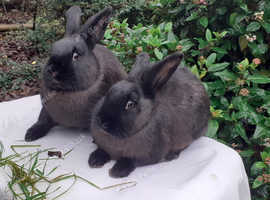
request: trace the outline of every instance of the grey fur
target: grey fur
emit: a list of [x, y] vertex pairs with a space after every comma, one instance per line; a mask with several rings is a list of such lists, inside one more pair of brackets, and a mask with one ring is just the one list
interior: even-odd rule
[[41, 98], [43, 107], [38, 120], [32, 127], [28, 129], [25, 138], [26, 141], [31, 141], [39, 138], [47, 134], [50, 129], [56, 125], [62, 125], [68, 127], [85, 128], [89, 128], [89, 118], [95, 105], [100, 98], [104, 96], [110, 87], [115, 83], [123, 79], [127, 76], [120, 63], [110, 50], [101, 45], [97, 44], [103, 37], [112, 11], [110, 7], [103, 10], [88, 19], [84, 25], [80, 28], [80, 21], [81, 11], [78, 6], [72, 6], [66, 13], [67, 21], [65, 37], [57, 41], [52, 45], [51, 54], [47, 64], [42, 71]]
[[69, 36], [76, 33], [80, 28], [81, 17], [82, 13], [80, 7], [78, 6], [73, 6], [65, 13], [66, 21], [67, 21], [66, 26], [66, 31], [65, 36]]
[[[165, 160], [170, 160], [176, 158], [180, 152], [196, 139], [205, 134], [210, 116], [209, 99], [203, 86], [199, 80], [186, 68], [177, 68], [183, 55], [177, 53], [169, 56], [159, 63], [153, 64], [149, 63], [149, 56], [144, 53], [137, 56], [135, 64], [127, 79], [119, 82], [112, 86], [106, 95], [98, 103], [94, 111], [91, 125], [92, 135], [97, 146], [109, 155], [111, 159], [119, 160], [128, 159], [126, 166], [131, 166], [129, 171], [124, 167], [112, 168], [110, 172], [110, 176], [117, 177], [127, 176], [137, 166], [156, 163]], [[128, 101], [138, 102], [128, 112], [124, 110]], [[89, 157], [89, 166], [97, 167], [93, 160], [97, 160], [94, 154]], [[123, 161], [117, 166], [124, 166]], [[120, 172], [124, 169], [124, 173]]]

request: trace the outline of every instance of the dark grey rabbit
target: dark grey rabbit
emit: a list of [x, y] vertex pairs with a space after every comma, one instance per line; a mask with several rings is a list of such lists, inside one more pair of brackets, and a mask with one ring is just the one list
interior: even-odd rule
[[112, 12], [112, 8], [106, 8], [88, 19], [84, 25], [80, 27], [81, 9], [77, 6], [72, 6], [66, 13], [67, 20], [65, 37], [57, 41], [53, 44], [50, 57], [46, 66], [44, 67], [41, 88], [41, 98], [43, 107], [37, 122], [32, 127], [28, 129], [24, 139], [27, 141], [33, 141], [47, 134], [51, 128], [57, 125], [62, 125], [68, 127], [89, 128], [89, 116], [98, 100], [103, 97], [110, 87], [115, 83], [125, 78], [126, 74], [117, 58], [108, 49], [101, 45], [97, 44], [103, 37]]
[[127, 79], [121, 81], [112, 86], [108, 92], [97, 104], [93, 114], [91, 126], [92, 134], [94, 140], [98, 147], [89, 157], [89, 165], [92, 167], [100, 167], [113, 158], [118, 161], [109, 172], [112, 177], [123, 177], [127, 176], [138, 166], [146, 165], [156, 163], [165, 160], [171, 160], [177, 158], [180, 152], [196, 139], [205, 134], [207, 130], [208, 122], [210, 116], [209, 105], [209, 99], [203, 86], [199, 80], [186, 68], [177, 68], [182, 58], [182, 54], [178, 53], [173, 54], [161, 61], [154, 64], [150, 63], [148, 54], [143, 53], [137, 56], [135, 65], [129, 75]]

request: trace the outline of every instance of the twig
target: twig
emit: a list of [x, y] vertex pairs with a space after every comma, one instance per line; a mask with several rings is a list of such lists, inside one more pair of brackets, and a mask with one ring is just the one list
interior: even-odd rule
[[31, 24], [0, 24], [0, 32], [3, 31], [8, 31], [21, 29], [26, 28], [31, 28], [29, 29], [33, 28], [33, 25]]
[[34, 8], [33, 21], [33, 31], [35, 31], [36, 27], [36, 22], [37, 12], [38, 8], [39, 0], [36, 0], [36, 3]]

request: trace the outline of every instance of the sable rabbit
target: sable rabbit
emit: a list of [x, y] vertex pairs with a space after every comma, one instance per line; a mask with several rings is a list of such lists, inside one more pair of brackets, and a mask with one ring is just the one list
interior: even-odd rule
[[138, 166], [152, 164], [164, 160], [171, 160], [177, 158], [180, 152], [195, 140], [206, 132], [210, 115], [209, 106], [209, 99], [203, 86], [199, 80], [186, 68], [177, 68], [182, 58], [182, 54], [178, 53], [173, 54], [161, 61], [154, 64], [150, 63], [148, 54], [143, 53], [137, 56], [135, 65], [127, 78], [113, 85], [108, 92], [97, 104], [93, 113], [91, 128], [94, 140], [98, 147], [89, 157], [89, 165], [92, 167], [101, 167], [111, 159], [118, 160], [110, 171], [111, 177], [123, 177], [127, 176]]
[[97, 44], [103, 37], [113, 8], [107, 8], [88, 19], [84, 25], [80, 28], [81, 9], [77, 6], [72, 6], [66, 13], [67, 24], [66, 25], [66, 32], [64, 38], [57, 41], [53, 44], [50, 57], [46, 66], [44, 67], [41, 88], [41, 98], [43, 106], [37, 122], [32, 127], [28, 129], [24, 139], [27, 141], [35, 140], [47, 134], [51, 128], [57, 125], [62, 125], [68, 127], [89, 128], [89, 116], [98, 100], [103, 97], [110, 87], [115, 83], [125, 78], [126, 74], [122, 68], [122, 66], [115, 56], [108, 49], [101, 45]]

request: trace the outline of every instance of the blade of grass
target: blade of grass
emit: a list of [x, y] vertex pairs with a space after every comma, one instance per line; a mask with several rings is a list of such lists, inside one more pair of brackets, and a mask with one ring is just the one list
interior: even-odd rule
[[34, 200], [45, 199], [46, 197], [46, 193], [45, 192], [41, 192], [41, 193], [36, 194], [30, 197], [29, 200]]
[[66, 153], [65, 152], [63, 157], [65, 158], [69, 153], [71, 153], [73, 151], [73, 147], [72, 149], [68, 151]]
[[41, 147], [41, 145], [11, 145], [10, 147], [13, 152], [17, 154], [18, 154], [15, 150], [15, 148], [34, 148]]
[[46, 159], [46, 160], [43, 167], [42, 172], [43, 176], [45, 174], [45, 170], [47, 165], [48, 159]]
[[1, 140], [0, 142], [0, 159], [2, 159], [3, 154], [4, 150], [4, 146]]
[[28, 199], [30, 197], [30, 193], [25, 185], [21, 183], [18, 183], [18, 184], [22, 191], [25, 197], [25, 199]]
[[101, 187], [84, 178], [80, 176], [78, 176], [76, 175], [77, 178], [82, 180], [83, 181], [96, 188], [100, 190], [105, 190], [110, 189], [121, 186], [131, 184], [136, 184], [134, 185], [138, 184], [134, 181], [126, 182], [122, 183], [109, 186], [103, 187]]
[[48, 176], [52, 174], [58, 167], [59, 166], [55, 167], [46, 175]]
[[71, 175], [70, 178], [72, 178], [73, 176], [74, 180], [70, 187], [62, 193], [53, 198], [52, 200], [55, 200], [59, 198], [65, 194], [69, 191], [70, 191], [70, 190], [75, 184], [77, 180], [77, 177], [75, 175]]
[[35, 158], [35, 160], [29, 172], [30, 173], [32, 173], [37, 166], [38, 162], [38, 154]]

